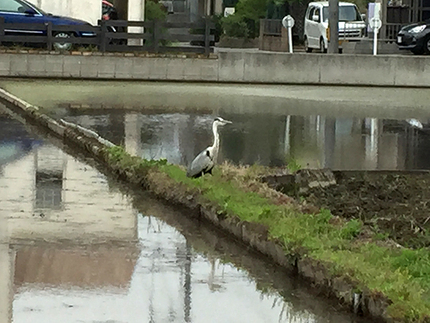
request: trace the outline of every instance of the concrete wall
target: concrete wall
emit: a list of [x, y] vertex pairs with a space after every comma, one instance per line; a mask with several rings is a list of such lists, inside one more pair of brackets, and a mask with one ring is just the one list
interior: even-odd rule
[[16, 54], [6, 54], [0, 54], [0, 76], [39, 77], [88, 78], [111, 79], [130, 79], [153, 80], [180, 80], [217, 81], [217, 72], [218, 62], [214, 59], [196, 59], [176, 58], [148, 57], [108, 56], [56, 55]]
[[97, 25], [97, 21], [101, 18], [102, 8], [102, 4], [101, 0], [28, 0], [32, 3], [41, 9], [47, 12], [52, 14], [71, 17], [83, 20], [88, 22], [94, 25]]
[[430, 81], [429, 68], [426, 57], [393, 56], [351, 55], [335, 55], [298, 53], [294, 54], [280, 53], [220, 52], [219, 57], [219, 80], [226, 81], [239, 80], [245, 82], [312, 84], [362, 85], [403, 86], [422, 86], [427, 87]]
[[391, 55], [360, 55], [344, 54], [340, 55], [293, 53], [295, 54], [251, 51], [246, 52], [232, 51], [221, 51], [209, 58], [187, 58], [182, 55], [165, 56], [125, 54], [121, 55], [94, 53], [87, 53], [75, 55], [35, 54], [23, 51], [15, 52], [0, 52], [0, 76], [23, 77], [49, 77], [95, 79], [120, 79], [198, 81], [294, 84], [364, 85], [393, 86], [407, 86], [428, 87], [430, 83], [430, 66], [426, 57]]

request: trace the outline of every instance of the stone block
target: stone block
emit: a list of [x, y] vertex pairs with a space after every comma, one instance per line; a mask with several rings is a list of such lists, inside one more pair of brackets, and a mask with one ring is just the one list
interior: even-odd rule
[[100, 59], [99, 57], [89, 56], [83, 56], [81, 57], [80, 76], [83, 78], [97, 78], [98, 74]]
[[11, 59], [10, 62], [10, 74], [8, 75], [15, 76], [28, 76], [28, 54], [10, 54]]
[[133, 78], [138, 79], [148, 79], [149, 77], [150, 72], [150, 68], [149, 64], [151, 59], [150, 59], [143, 57], [136, 57], [132, 59], [133, 63]]
[[117, 58], [112, 56], [108, 56], [105, 55], [97, 58], [99, 60], [98, 69], [98, 77], [101, 78], [107, 78], [107, 79], [116, 77], [115, 76], [115, 62], [119, 59]]
[[396, 56], [384, 56], [341, 54], [328, 55], [320, 54], [319, 57], [319, 65], [314, 67], [319, 70], [320, 78], [319, 82], [325, 84], [359, 85], [394, 85], [395, 65], [393, 60]]
[[48, 55], [29, 55], [28, 58], [28, 74], [29, 76], [42, 77], [46, 76], [47, 72], [46, 71], [46, 58], [50, 56]]
[[6, 76], [10, 75], [11, 61], [11, 55], [2, 53], [1, 55], [0, 64], [0, 76]]
[[244, 54], [241, 52], [223, 51], [219, 51], [218, 55], [219, 59], [219, 67], [218, 65], [219, 73], [219, 81], [223, 81], [244, 82], [245, 66]]
[[234, 235], [237, 239], [242, 239], [242, 223], [239, 218], [229, 216], [229, 217], [222, 219], [219, 220], [219, 223], [220, 227]]
[[166, 79], [169, 80], [182, 80], [184, 79], [185, 67], [185, 60], [187, 59], [175, 58], [171, 58], [167, 60]]
[[150, 67], [149, 79], [158, 80], [165, 80], [167, 76], [167, 66], [169, 59], [167, 58], [148, 58], [148, 62]]
[[218, 65], [218, 61], [217, 60], [201, 59], [200, 61], [199, 59], [200, 71], [201, 71], [199, 80], [206, 81], [218, 81], [219, 77]]
[[218, 225], [219, 221], [218, 215], [217, 215], [216, 211], [208, 209], [202, 208], [201, 211], [202, 216], [206, 219], [213, 223], [213, 224]]
[[117, 57], [115, 61], [115, 78], [120, 79], [131, 79], [133, 74], [133, 58], [129, 57]]
[[186, 80], [200, 80], [201, 78], [201, 64], [198, 62], [202, 60], [200, 60], [195, 58], [187, 58], [182, 60], [182, 63], [184, 67], [183, 72], [183, 79]]
[[[46, 73], [45, 76], [52, 77], [59, 77], [63, 76], [64, 59], [64, 55], [42, 55], [45, 56], [46, 70], [45, 69]], [[32, 55], [28, 57], [31, 59], [33, 55]]]
[[64, 58], [63, 69], [63, 77], [70, 78], [68, 77], [75, 78], [79, 78], [81, 73], [81, 64], [82, 56], [64, 55], [63, 58]]
[[393, 64], [393, 71], [394, 85], [399, 86], [420, 86], [430, 84], [428, 79], [430, 68], [428, 62], [428, 58], [424, 56], [408, 56], [398, 56], [394, 59], [390, 59], [390, 63]]

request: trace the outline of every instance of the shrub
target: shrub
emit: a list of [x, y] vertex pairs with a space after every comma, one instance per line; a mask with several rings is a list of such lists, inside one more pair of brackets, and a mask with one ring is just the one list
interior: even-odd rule
[[[165, 21], [167, 17], [167, 14], [166, 9], [163, 4], [158, 3], [158, 0], [146, 0], [145, 3], [145, 20], [148, 21], [156, 20], [161, 21]], [[169, 41], [163, 40], [162, 39], [159, 43], [164, 46], [169, 44]], [[153, 28], [147, 28], [148, 33], [154, 33]], [[151, 40], [146, 40], [146, 44], [150, 45], [154, 42]], [[167, 31], [164, 27], [159, 32], [163, 34]]]
[[226, 17], [222, 18], [222, 26], [226, 35], [232, 37], [243, 38], [248, 39], [249, 37], [248, 27], [246, 23], [241, 16], [234, 14]]
[[222, 26], [227, 36], [243, 38], [255, 38], [259, 36], [259, 29], [260, 19], [265, 17], [267, 8], [267, 0], [239, 0], [235, 8], [236, 8], [235, 13], [227, 17], [222, 19]]
[[[212, 15], [211, 20], [214, 25], [214, 27], [210, 32], [211, 35], [214, 35], [214, 41], [210, 41], [210, 46], [214, 46], [216, 42], [219, 42], [221, 34], [223, 33], [222, 25], [221, 24], [221, 19], [224, 17], [220, 14], [216, 15]], [[190, 29], [190, 34], [199, 34], [204, 35], [205, 33], [205, 29], [203, 28], [194, 29]], [[200, 41], [195, 40], [191, 41], [191, 45], [204, 46], [206, 46], [205, 45], [204, 41]], [[204, 20], [201, 21], [204, 23]]]
[[148, 0], [146, 1], [145, 2], [145, 20], [151, 21], [156, 19], [162, 21], [166, 20], [167, 14], [167, 13], [163, 5], [153, 0]]

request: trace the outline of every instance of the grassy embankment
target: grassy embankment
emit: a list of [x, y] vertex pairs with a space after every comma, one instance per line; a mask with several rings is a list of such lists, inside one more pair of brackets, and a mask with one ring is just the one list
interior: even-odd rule
[[388, 316], [396, 320], [407, 322], [430, 322], [430, 251], [426, 249], [414, 250], [396, 247], [384, 241], [384, 236], [370, 233], [364, 228], [362, 222], [354, 219], [349, 221], [333, 217], [328, 210], [319, 210], [313, 213], [304, 213], [298, 202], [268, 188], [257, 180], [258, 167], [247, 168], [219, 167], [213, 175], [198, 179], [187, 178], [184, 171], [181, 167], [169, 164], [164, 161], [149, 161], [128, 155], [122, 148], [115, 147], [107, 150], [109, 162], [145, 181], [150, 187], [161, 192], [175, 192], [184, 196], [195, 196], [200, 204], [213, 207], [227, 216], [236, 216], [241, 220], [263, 224], [269, 228], [269, 238], [275, 238], [282, 242], [286, 253], [302, 258], [309, 257], [322, 263], [330, 270], [330, 274], [348, 278], [355, 283], [358, 292], [366, 290], [376, 295], [384, 295], [392, 302], [388, 308]]

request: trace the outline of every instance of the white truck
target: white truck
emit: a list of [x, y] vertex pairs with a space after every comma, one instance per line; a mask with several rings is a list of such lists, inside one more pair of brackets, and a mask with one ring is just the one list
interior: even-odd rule
[[[304, 21], [304, 44], [306, 52], [310, 52], [314, 49], [318, 49], [322, 53], [327, 51], [329, 39], [329, 1], [309, 2]], [[349, 41], [359, 41], [366, 35], [366, 24], [356, 5], [352, 3], [344, 2], [339, 2], [339, 46], [340, 50], [342, 42]]]

